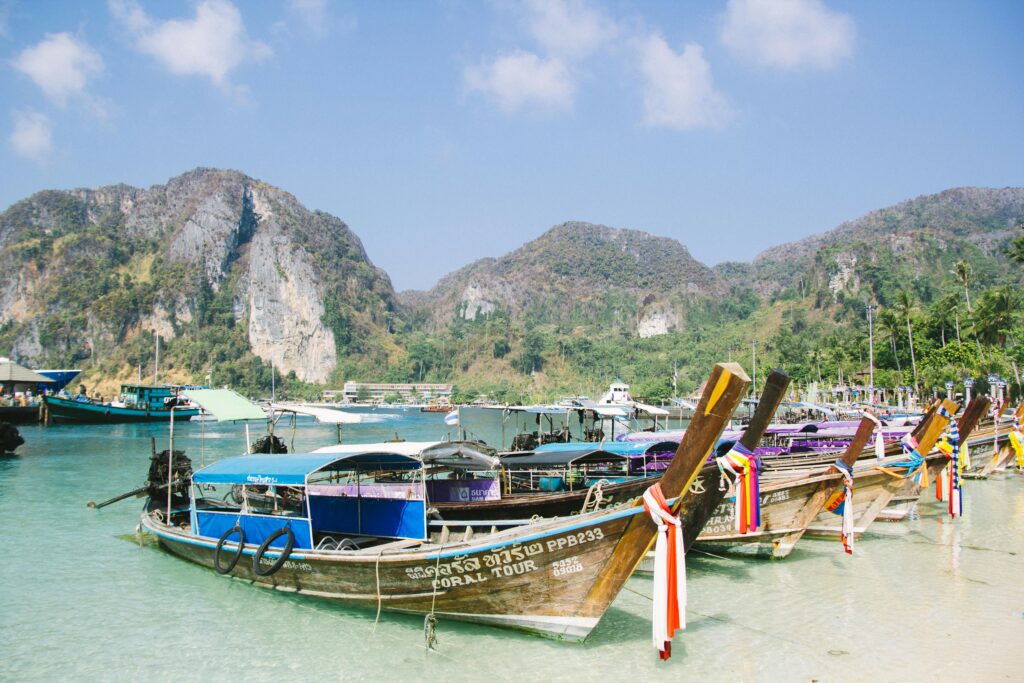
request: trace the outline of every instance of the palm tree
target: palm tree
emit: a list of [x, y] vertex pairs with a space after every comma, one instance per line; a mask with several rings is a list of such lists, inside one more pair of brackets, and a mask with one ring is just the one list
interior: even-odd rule
[[968, 313], [972, 314], [972, 308], [969, 293], [969, 281], [972, 274], [972, 269], [969, 263], [963, 260], [959, 260], [954, 265], [953, 273], [964, 286], [967, 309]]
[[879, 316], [879, 323], [881, 327], [888, 335], [897, 367], [898, 372], [902, 375], [902, 371], [897, 349], [896, 341], [900, 333], [901, 321], [893, 311], [888, 309], [883, 309]]
[[963, 260], [959, 260], [954, 265], [953, 273], [964, 286], [967, 310], [968, 315], [970, 319], [975, 332], [975, 338], [980, 357], [984, 359], [984, 354], [978, 337], [976, 325], [974, 319], [969, 292], [969, 281], [972, 274], [972, 269], [969, 263]]
[[1020, 264], [1024, 264], [1024, 234], [1012, 241], [1007, 251], [1007, 253], [1010, 259]]
[[989, 289], [983, 293], [976, 313], [978, 336], [984, 338], [988, 344], [1005, 345], [1008, 331], [1012, 328], [1018, 315], [1018, 302], [1014, 292], [1010, 287], [1002, 286]]
[[915, 304], [909, 293], [905, 290], [901, 290], [898, 294], [896, 300], [896, 308], [901, 317], [905, 318], [907, 326], [908, 336], [914, 381], [915, 390], [918, 386], [918, 374], [916, 368], [916, 361], [913, 343], [911, 317], [914, 310]]

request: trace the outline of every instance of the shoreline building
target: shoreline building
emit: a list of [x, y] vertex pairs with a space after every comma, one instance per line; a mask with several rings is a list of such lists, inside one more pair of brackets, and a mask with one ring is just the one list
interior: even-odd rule
[[350, 403], [356, 402], [361, 394], [370, 402], [380, 402], [386, 397], [397, 395], [404, 401], [414, 400], [431, 401], [443, 398], [450, 398], [452, 391], [452, 384], [408, 383], [364, 383], [352, 381], [346, 381], [341, 391], [331, 390], [323, 391], [323, 400], [328, 401]]

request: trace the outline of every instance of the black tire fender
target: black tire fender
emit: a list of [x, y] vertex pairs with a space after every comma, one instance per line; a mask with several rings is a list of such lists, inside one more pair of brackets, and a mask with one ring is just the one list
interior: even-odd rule
[[[285, 526], [278, 529], [265, 539], [256, 552], [253, 557], [253, 572], [256, 576], [263, 577], [270, 576], [278, 571], [285, 563], [289, 557], [294, 546], [295, 539], [294, 535], [289, 526]], [[264, 569], [260, 565], [260, 561], [263, 555], [269, 548], [271, 543], [282, 535], [287, 535], [287, 539], [285, 545], [276, 561]]]
[[[245, 536], [244, 531], [240, 526], [236, 525], [224, 533], [220, 538], [216, 546], [214, 556], [214, 569], [218, 574], [225, 575], [231, 572], [237, 564], [243, 553], [245, 541]], [[237, 550], [226, 566], [221, 566], [221, 553], [224, 545], [228, 538], [237, 532], [239, 538]]]

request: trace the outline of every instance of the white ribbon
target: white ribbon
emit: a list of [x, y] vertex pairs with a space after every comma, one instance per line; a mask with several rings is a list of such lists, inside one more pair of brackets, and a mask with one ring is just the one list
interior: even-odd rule
[[877, 460], [885, 457], [885, 452], [884, 441], [881, 422], [878, 416], [875, 415], [869, 411], [866, 410], [861, 413], [875, 424], [875, 452]]
[[680, 628], [685, 628], [686, 586], [685, 553], [681, 520], [662, 507], [649, 489], [643, 495], [645, 506], [652, 520], [657, 526], [658, 530], [656, 535], [652, 632], [653, 644], [660, 653], [664, 651], [666, 642], [671, 640], [668, 630], [668, 617], [669, 539], [670, 527], [674, 527], [676, 550], [676, 596], [679, 609], [679, 620]]

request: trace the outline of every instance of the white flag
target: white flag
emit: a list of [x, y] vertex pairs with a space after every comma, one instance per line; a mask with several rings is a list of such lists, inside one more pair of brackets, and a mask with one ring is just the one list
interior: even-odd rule
[[452, 426], [459, 425], [460, 421], [459, 408], [457, 407], [453, 410], [445, 415], [444, 421], [446, 425]]

